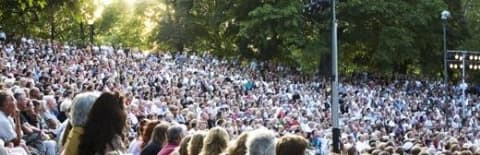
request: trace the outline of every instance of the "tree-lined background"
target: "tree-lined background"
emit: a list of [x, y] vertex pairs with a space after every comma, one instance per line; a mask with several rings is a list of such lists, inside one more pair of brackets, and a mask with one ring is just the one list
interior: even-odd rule
[[[126, 47], [137, 47], [145, 51], [174, 51], [209, 52], [222, 57], [263, 60], [267, 60], [301, 67], [304, 71], [313, 72], [321, 68], [329, 71], [330, 57], [330, 31], [329, 10], [311, 18], [302, 13], [303, 6], [311, 0], [1, 0], [0, 5], [0, 24], [9, 35], [39, 37], [80, 44], [87, 40], [89, 34], [88, 23], [93, 21], [95, 30], [95, 43]], [[439, 15], [442, 10], [448, 10], [453, 14], [448, 23], [448, 49], [480, 50], [480, 0], [339, 0], [338, 8], [339, 30], [340, 71], [346, 73], [363, 71], [390, 74], [394, 73], [424, 75], [441, 78], [443, 64], [442, 31], [442, 22]]]

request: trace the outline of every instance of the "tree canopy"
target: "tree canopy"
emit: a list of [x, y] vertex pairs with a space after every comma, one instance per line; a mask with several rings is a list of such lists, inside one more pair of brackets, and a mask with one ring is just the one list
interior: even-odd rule
[[[32, 36], [84, 44], [89, 33], [89, 22], [93, 22], [95, 43], [127, 47], [135, 47], [150, 51], [175, 51], [208, 52], [222, 57], [263, 60], [287, 64], [300, 67], [305, 71], [310, 72], [321, 70], [329, 70], [330, 48], [330, 11], [326, 11], [314, 16], [307, 16], [302, 12], [303, 8], [310, 0], [75, 0], [0, 0], [0, 24], [7, 33], [19, 36]], [[379, 72], [389, 74], [394, 73], [427, 75], [441, 77], [443, 63], [442, 24], [440, 17], [441, 10], [449, 10], [453, 16], [448, 20], [448, 49], [480, 50], [480, 0], [425, 0], [421, 1], [405, 0], [339, 0], [337, 8], [338, 12], [339, 33], [340, 71], [348, 73], [358, 71]]]

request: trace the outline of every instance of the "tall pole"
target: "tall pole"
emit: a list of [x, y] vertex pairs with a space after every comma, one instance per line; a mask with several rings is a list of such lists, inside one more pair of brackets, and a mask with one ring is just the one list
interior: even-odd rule
[[448, 91], [448, 79], [447, 62], [447, 44], [446, 46], [447, 42], [446, 29], [447, 24], [447, 20], [445, 20], [447, 19], [443, 20], [443, 42], [444, 58], [444, 69], [443, 73], [444, 75], [444, 79], [445, 91]]
[[332, 96], [332, 110], [332, 114], [331, 112], [332, 117], [332, 121], [333, 129], [332, 127], [333, 147], [333, 152], [336, 153], [340, 153], [340, 138], [339, 117], [339, 109], [338, 88], [338, 67], [337, 58], [338, 60], [337, 53], [338, 52], [337, 45], [337, 23], [335, 7], [336, 7], [335, 0], [331, 0], [332, 10], [332, 17], [331, 21], [332, 25], [332, 58]]
[[462, 107], [465, 106], [465, 101], [466, 99], [465, 96], [466, 98], [465, 93], [466, 88], [465, 77], [465, 68], [467, 67], [465, 61], [466, 57], [466, 53], [467, 52], [463, 51], [462, 56], [462, 82], [461, 86], [462, 90]]

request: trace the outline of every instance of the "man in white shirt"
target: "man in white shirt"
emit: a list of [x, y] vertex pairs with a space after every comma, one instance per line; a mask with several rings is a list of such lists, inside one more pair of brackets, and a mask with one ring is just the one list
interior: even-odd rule
[[1, 146], [5, 146], [5, 150], [11, 154], [26, 154], [26, 152], [23, 148], [19, 147], [22, 139], [21, 138], [23, 135], [21, 130], [20, 119], [19, 114], [15, 105], [15, 101], [13, 97], [10, 93], [0, 92], [0, 140], [5, 143]]
[[[19, 119], [16, 119], [15, 123], [11, 116], [15, 117], [13, 118], [19, 118], [17, 113], [16, 110], [15, 102], [13, 97], [7, 93], [3, 92], [0, 92], [0, 139], [2, 139], [5, 143], [7, 146], [9, 143], [13, 143], [17, 145], [20, 143], [21, 137], [21, 129]], [[18, 131], [14, 130], [17, 129]]]

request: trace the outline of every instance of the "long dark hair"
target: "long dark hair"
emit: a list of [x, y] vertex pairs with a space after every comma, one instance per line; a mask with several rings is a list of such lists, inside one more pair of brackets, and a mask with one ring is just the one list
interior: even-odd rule
[[84, 128], [84, 133], [80, 138], [80, 142], [78, 150], [78, 155], [92, 155], [97, 153], [104, 154], [108, 144], [111, 148], [115, 148], [111, 142], [115, 137], [115, 136], [119, 136], [123, 139], [124, 138], [123, 131], [126, 125], [126, 114], [124, 111], [123, 98], [117, 93], [114, 94], [110, 93], [103, 93], [95, 102], [88, 116], [87, 121]]

